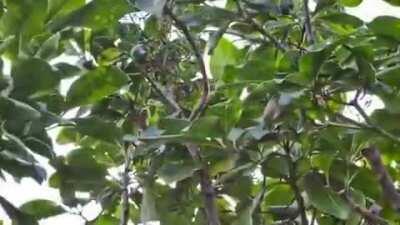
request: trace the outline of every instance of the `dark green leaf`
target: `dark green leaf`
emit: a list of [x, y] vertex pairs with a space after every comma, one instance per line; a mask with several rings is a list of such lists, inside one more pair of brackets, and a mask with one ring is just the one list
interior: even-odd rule
[[158, 176], [167, 183], [171, 183], [180, 181], [184, 179], [192, 176], [195, 171], [199, 168], [199, 166], [192, 162], [176, 161], [171, 161], [173, 162], [168, 162], [163, 164], [159, 170], [157, 172]]
[[20, 179], [24, 177], [30, 177], [32, 178], [39, 183], [42, 183], [46, 178], [46, 170], [41, 167], [37, 165], [30, 162], [24, 161], [20, 159], [16, 159], [10, 156], [3, 152], [1, 153], [0, 154], [0, 169], [6, 171], [12, 175], [17, 179]]
[[344, 200], [336, 193], [328, 187], [324, 186], [320, 176], [312, 171], [304, 177], [304, 187], [308, 197], [310, 200], [312, 205], [323, 212], [327, 213], [336, 217], [340, 219], [348, 219], [352, 211], [350, 207], [345, 200]]
[[129, 11], [129, 4], [124, 0], [117, 0], [113, 1], [103, 0], [93, 0], [91, 2], [67, 15], [60, 18], [50, 23], [50, 29], [54, 31], [60, 30], [68, 26], [81, 26], [90, 28], [97, 31], [98, 30], [112, 29], [116, 25], [118, 21], [123, 15]]
[[115, 92], [127, 83], [128, 79], [127, 75], [120, 70], [116, 68], [112, 67], [99, 67], [94, 70], [88, 72], [82, 76], [77, 80], [73, 83], [67, 94], [67, 102], [70, 106], [85, 105], [94, 103]]
[[41, 113], [27, 104], [24, 103], [10, 98], [2, 97], [0, 95], [0, 118], [5, 119], [17, 119], [21, 121], [22, 122], [38, 119], [41, 117]]
[[32, 98], [50, 94], [53, 92], [57, 91], [58, 86], [60, 79], [59, 74], [45, 61], [40, 59], [34, 58], [29, 58], [31, 59], [20, 60], [16, 62], [13, 66], [11, 74], [14, 80], [14, 88], [12, 94], [14, 96], [18, 99], [25, 98]]
[[28, 214], [32, 216], [37, 219], [41, 219], [57, 215], [65, 212], [63, 208], [55, 203], [51, 201], [47, 200], [32, 200], [34, 201], [27, 202], [20, 206], [20, 210], [26, 214]]
[[112, 143], [115, 143], [121, 141], [122, 137], [122, 130], [117, 127], [116, 127], [114, 123], [105, 121], [98, 118], [87, 118], [77, 119], [75, 120], [76, 124], [76, 128], [79, 133], [83, 135], [85, 135], [105, 141]]
[[376, 17], [371, 23], [368, 24], [369, 27], [376, 35], [384, 37], [393, 39], [397, 41], [400, 41], [400, 19], [395, 17], [387, 16]]
[[398, 0], [383, 0], [386, 2], [392, 5], [396, 6], [400, 6], [400, 1]]

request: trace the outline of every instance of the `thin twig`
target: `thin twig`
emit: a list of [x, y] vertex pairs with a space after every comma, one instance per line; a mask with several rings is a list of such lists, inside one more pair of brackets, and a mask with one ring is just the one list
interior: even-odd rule
[[368, 224], [379, 225], [388, 225], [388, 223], [386, 220], [367, 209], [358, 205], [352, 200], [350, 196], [346, 195], [346, 197], [345, 197], [347, 201], [353, 210], [359, 214]]
[[284, 52], [285, 52], [287, 48], [277, 39], [263, 28], [264, 27], [260, 24], [249, 15], [248, 14], [242, 7], [239, 1], [240, 0], [234, 0], [236, 1], [236, 5], [239, 12], [257, 31], [266, 37], [280, 50]]
[[396, 136], [389, 132], [384, 129], [376, 124], [372, 121], [364, 110], [360, 105], [358, 101], [358, 100], [360, 93], [358, 90], [357, 93], [355, 97], [350, 103], [350, 105], [354, 107], [364, 120], [369, 127], [376, 132], [380, 133], [381, 135], [386, 137], [398, 143], [400, 143], [400, 137]]
[[209, 98], [210, 89], [209, 80], [207, 74], [206, 66], [202, 55], [195, 42], [195, 41], [186, 25], [181, 21], [173, 14], [172, 10], [167, 7], [165, 9], [166, 16], [167, 14], [174, 22], [176, 27], [182, 32], [189, 43], [196, 58], [197, 62], [199, 66], [200, 72], [202, 76], [203, 92], [199, 105], [192, 112], [189, 118], [191, 121], [197, 119], [205, 110], [207, 106]]
[[149, 82], [152, 87], [170, 106], [173, 110], [176, 115], [180, 114], [183, 111], [179, 104], [162, 89], [161, 85], [148, 76], [146, 76], [146, 80]]
[[308, 40], [310, 44], [314, 44], [315, 42], [315, 37], [312, 26], [311, 21], [311, 17], [309, 7], [309, 1], [307, 0], [303, 0], [303, 4], [305, 16], [305, 28], [307, 35]]

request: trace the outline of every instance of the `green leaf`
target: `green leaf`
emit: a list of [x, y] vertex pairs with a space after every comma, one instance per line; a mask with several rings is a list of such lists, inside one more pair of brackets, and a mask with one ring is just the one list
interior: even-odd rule
[[212, 75], [215, 79], [220, 80], [224, 74], [225, 68], [226, 66], [231, 65], [233, 66], [238, 64], [241, 59], [243, 56], [242, 52], [231, 42], [225, 38], [221, 38], [223, 39], [220, 39], [216, 48], [214, 49], [213, 54], [210, 59], [210, 67]]
[[99, 217], [93, 225], [114, 225], [119, 223], [119, 222], [118, 218], [111, 216], [107, 215], [103, 215]]
[[239, 157], [240, 156], [236, 153], [232, 152], [224, 152], [224, 153], [223, 157], [217, 157], [212, 160], [213, 161], [210, 166], [209, 171], [210, 175], [213, 176], [217, 175], [217, 174], [230, 171], [235, 168], [236, 163]]
[[188, 120], [180, 119], [167, 118], [163, 118], [159, 120], [159, 128], [165, 132], [162, 134], [179, 134], [186, 128], [190, 125], [190, 122]]
[[39, 119], [41, 117], [41, 113], [27, 104], [24, 103], [11, 98], [4, 97], [0, 96], [0, 119], [14, 119], [23, 122]]
[[387, 84], [392, 86], [398, 88], [400, 87], [400, 66], [395, 66], [383, 70], [378, 73], [377, 76], [378, 79], [386, 83]]
[[1, 169], [11, 174], [14, 178], [19, 179], [25, 177], [30, 177], [32, 178], [39, 183], [44, 183], [42, 182], [46, 180], [46, 170], [39, 166], [40, 165], [33, 164], [24, 160], [14, 158], [9, 155], [5, 154], [6, 153], [4, 151], [0, 153], [0, 169]]
[[267, 207], [274, 205], [289, 205], [293, 202], [294, 196], [293, 190], [291, 189], [290, 185], [286, 184], [275, 184], [270, 187], [270, 190], [267, 191], [263, 204]]
[[242, 81], [255, 81], [255, 82], [271, 80], [275, 77], [275, 73], [277, 69], [276, 54], [276, 49], [267, 46], [263, 46], [258, 48], [250, 54], [249, 59], [245, 64], [238, 66], [227, 66], [225, 72], [224, 77], [224, 81], [235, 79]]
[[186, 135], [188, 138], [199, 139], [199, 140], [209, 138], [215, 138], [220, 137], [224, 135], [224, 130], [219, 117], [215, 116], [210, 116], [206, 117], [203, 117], [195, 121], [192, 126], [189, 130]]
[[119, 20], [125, 13], [129, 12], [129, 4], [124, 0], [117, 0], [113, 1], [105, 0], [94, 0], [89, 3], [78, 9], [72, 12], [67, 15], [55, 20], [50, 23], [49, 28], [53, 31], [57, 31], [69, 26], [80, 26], [90, 28], [96, 31], [101, 30], [112, 30]]
[[39, 58], [46, 59], [50, 59], [55, 57], [58, 56], [59, 52], [58, 53], [60, 39], [61, 37], [60, 33], [56, 33], [48, 38], [41, 46], [38, 50], [36, 54], [37, 57]]
[[6, 199], [1, 196], [0, 197], [0, 205], [11, 219], [13, 225], [38, 225], [37, 221], [31, 216], [26, 214], [22, 212], [14, 206]]
[[386, 2], [392, 5], [396, 6], [400, 6], [400, 0], [383, 0]]
[[382, 16], [375, 18], [373, 21], [368, 24], [368, 26], [376, 35], [396, 40], [396, 41], [400, 41], [400, 19], [395, 17], [387, 16]]
[[25, 213], [30, 215], [37, 219], [41, 219], [46, 218], [60, 214], [65, 212], [65, 211], [62, 207], [51, 201], [47, 200], [32, 200], [34, 201], [27, 202], [20, 206], [20, 210]]
[[171, 183], [180, 181], [192, 176], [195, 171], [199, 168], [199, 166], [192, 162], [178, 161], [171, 161], [173, 162], [169, 162], [165, 163], [158, 169], [157, 174], [159, 177], [167, 183]]
[[0, 35], [4, 38], [9, 37], [7, 36], [15, 35], [19, 41], [13, 46], [14, 48], [12, 53], [14, 58], [18, 52], [22, 55], [29, 55], [30, 51], [29, 43], [34, 35], [38, 34], [42, 32], [44, 27], [44, 21], [46, 16], [47, 4], [47, 0], [28, 1], [24, 0], [7, 0], [6, 2], [7, 8], [6, 13], [1, 17], [0, 24]]
[[86, 105], [94, 103], [115, 92], [127, 83], [128, 79], [127, 75], [120, 70], [114, 67], [99, 67], [94, 70], [88, 72], [82, 76], [72, 84], [67, 94], [67, 103], [71, 106]]
[[114, 143], [119, 142], [122, 138], [122, 130], [117, 127], [116, 127], [114, 123], [105, 121], [101, 119], [93, 117], [89, 118], [85, 118], [75, 119], [76, 124], [76, 128], [79, 133], [83, 135], [85, 135], [105, 141], [112, 143]]
[[355, 7], [362, 3], [363, 0], [342, 0], [338, 1], [344, 6], [349, 7]]
[[318, 174], [313, 172], [307, 174], [304, 178], [304, 187], [308, 197], [310, 200], [312, 205], [323, 212], [327, 213], [336, 217], [344, 220], [348, 219], [351, 214], [352, 210], [345, 200], [344, 200], [336, 193], [328, 187], [324, 186], [323, 182]]
[[84, 72], [77, 66], [62, 62], [54, 65], [54, 66], [60, 74], [60, 75], [62, 79], [69, 78], [75, 76], [80, 75], [81, 72]]
[[85, 0], [48, 0], [48, 17], [49, 19], [53, 19], [53, 17], [58, 17], [63, 16], [75, 10], [76, 10], [85, 5]]
[[271, 154], [268, 158], [262, 165], [262, 173], [266, 176], [276, 178], [281, 178], [288, 177], [289, 173], [289, 168], [287, 160], [284, 156], [277, 155]]
[[34, 58], [19, 60], [14, 63], [11, 74], [14, 81], [14, 88], [11, 95], [18, 99], [25, 98], [32, 98], [50, 94], [53, 92], [57, 91], [60, 79], [59, 74], [45, 61], [40, 59]]
[[52, 165], [58, 170], [50, 177], [49, 184], [51, 187], [63, 189], [63, 191], [70, 192], [74, 192], [75, 190], [84, 191], [97, 191], [102, 188], [106, 182], [105, 178], [107, 174], [107, 170], [106, 166], [96, 161], [92, 153], [93, 149], [87, 148], [82, 148], [71, 151], [66, 158], [60, 157], [56, 159], [52, 160]]
[[234, 19], [236, 15], [231, 11], [223, 9], [224, 8], [210, 6], [205, 4], [206, 5], [195, 5], [189, 10], [185, 14], [181, 19], [185, 24], [191, 28], [196, 28], [196, 30], [201, 30], [208, 26], [221, 27], [225, 26]]
[[303, 84], [310, 84], [308, 83], [319, 74], [320, 70], [321, 69], [324, 62], [328, 56], [328, 50], [326, 49], [324, 50], [316, 51], [307, 53], [300, 58], [299, 65], [299, 74], [295, 75], [299, 77], [295, 79]]
[[359, 27], [363, 25], [363, 21], [356, 17], [345, 13], [334, 13], [330, 14], [324, 15], [318, 18], [322, 19], [332, 32], [335, 32], [339, 34], [346, 35], [350, 34], [356, 31]]

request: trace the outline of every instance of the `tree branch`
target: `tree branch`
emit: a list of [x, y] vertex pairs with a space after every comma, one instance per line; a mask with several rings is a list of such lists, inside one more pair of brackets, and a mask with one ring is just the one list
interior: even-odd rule
[[398, 143], [400, 143], [400, 137], [398, 137], [387, 131], [381, 127], [375, 124], [374, 123], [369, 117], [364, 110], [360, 105], [358, 101], [358, 94], [357, 94], [353, 101], [349, 104], [354, 107], [368, 125], [370, 128], [384, 136]]
[[[220, 225], [219, 215], [215, 201], [215, 190], [212, 184], [208, 169], [208, 165], [202, 161], [200, 154], [200, 150], [198, 146], [191, 143], [187, 143], [186, 147], [194, 160], [202, 163], [202, 169], [198, 171], [198, 173], [200, 180], [201, 191], [203, 196], [205, 209], [208, 223], [210, 225]], [[174, 22], [176, 27], [182, 32], [189, 43], [196, 58], [199, 66], [202, 77], [203, 89], [203, 93], [199, 105], [194, 109], [189, 117], [190, 121], [196, 120], [205, 110], [207, 106], [209, 98], [210, 91], [209, 82], [206, 69], [206, 66], [201, 53], [196, 44], [194, 39], [185, 24], [181, 21], [173, 14], [172, 10], [165, 6], [165, 12]]]
[[379, 216], [372, 211], [360, 206], [352, 200], [352, 199], [349, 193], [345, 193], [345, 198], [348, 203], [354, 211], [358, 213], [368, 224], [375, 225], [389, 225], [387, 221]]
[[370, 147], [362, 150], [362, 152], [363, 156], [367, 159], [370, 164], [372, 169], [376, 175], [382, 188], [383, 194], [385, 199], [390, 203], [394, 210], [395, 210], [400, 213], [400, 195], [397, 191], [394, 184], [392, 179], [386, 169], [382, 161], [379, 150], [375, 147]]
[[168, 95], [158, 83], [148, 76], [145, 76], [146, 80], [149, 82], [153, 89], [155, 89], [158, 94], [164, 99], [164, 101], [168, 103], [173, 110], [175, 115], [177, 115], [184, 111], [182, 109], [180, 106], [175, 100], [175, 99]]
[[287, 48], [277, 39], [272, 35], [265, 30], [261, 24], [260, 24], [249, 15], [248, 14], [242, 7], [239, 1], [241, 0], [234, 0], [236, 1], [236, 5], [239, 12], [257, 31], [266, 37], [280, 50], [284, 52], [285, 52]]
[[309, 1], [307, 0], [303, 0], [304, 11], [305, 15], [305, 29], [307, 34], [307, 38], [309, 42], [309, 43], [314, 44], [315, 42], [315, 36], [312, 27], [311, 21], [311, 17], [309, 7]]
[[190, 33], [190, 32], [184, 23], [177, 18], [173, 13], [172, 10], [167, 7], [165, 7], [165, 12], [174, 22], [176, 27], [182, 32], [189, 43], [195, 56], [202, 76], [203, 92], [199, 105], [192, 112], [189, 118], [191, 121], [197, 119], [205, 110], [207, 106], [209, 98], [210, 88], [209, 82], [206, 69], [206, 66], [201, 53], [196, 44], [194, 39]]
[[357, 127], [371, 130], [387, 138], [388, 138], [397, 143], [400, 143], [400, 137], [397, 136], [389, 132], [373, 122], [369, 117], [365, 111], [361, 106], [358, 101], [361, 92], [358, 90], [354, 98], [350, 103], [343, 102], [339, 102], [337, 103], [341, 104], [354, 107], [364, 120], [365, 123], [359, 122], [342, 114], [338, 113], [334, 115], [338, 116], [341, 119]]

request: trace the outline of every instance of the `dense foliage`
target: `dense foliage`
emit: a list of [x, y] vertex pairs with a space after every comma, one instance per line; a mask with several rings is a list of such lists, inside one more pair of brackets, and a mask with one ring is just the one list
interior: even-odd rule
[[[0, 174], [7, 173], [18, 179], [29, 177], [58, 189], [63, 200], [62, 205], [40, 198], [17, 207], [0, 195], [0, 204], [16, 225], [36, 225], [39, 220], [63, 213], [77, 212], [84, 205], [95, 199], [102, 207], [101, 215], [85, 224], [106, 225], [159, 221], [163, 225], [195, 224], [202, 225], [239, 225], [278, 224], [320, 225], [399, 224], [400, 195], [396, 191], [396, 181], [400, 179], [400, 124], [400, 19], [384, 16], [367, 23], [345, 13], [344, 7], [358, 6], [363, 0], [317, 0], [315, 8], [306, 7], [308, 0], [227, 0], [223, 7], [214, 6], [215, 1], [193, 0], [94, 0], [87, 3], [83, 0], [2, 0], [0, 4], [0, 50], [3, 72], [0, 76]], [[73, 145], [77, 148], [66, 154], [56, 154], [48, 131], [61, 128], [56, 143]], [[379, 97], [384, 103], [383, 108], [367, 114], [363, 100], [369, 96]], [[38, 161], [38, 156], [47, 158], [57, 172], [49, 175]], [[387, 0], [391, 4], [400, 6], [399, 0]], [[345, 110], [357, 112], [350, 116]], [[82, 197], [81, 193], [89, 193], [89, 197]]]

